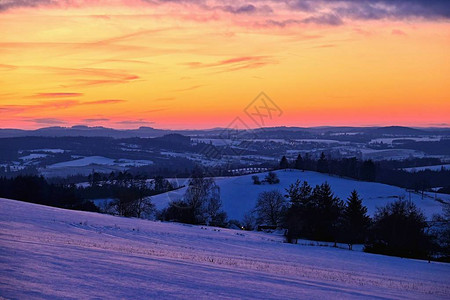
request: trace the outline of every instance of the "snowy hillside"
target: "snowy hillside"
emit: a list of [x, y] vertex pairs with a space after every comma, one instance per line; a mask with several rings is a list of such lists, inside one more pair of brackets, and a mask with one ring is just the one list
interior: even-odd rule
[[332, 248], [295, 245], [282, 243], [281, 237], [259, 233], [122, 218], [92, 213], [65, 210], [9, 200], [0, 199], [0, 297], [21, 299], [80, 298], [114, 299], [119, 298], [142, 299], [154, 298], [197, 299], [213, 298], [218, 299], [288, 299], [375, 298], [448, 299], [450, 295], [450, 265], [446, 264], [397, 258]]
[[[328, 182], [337, 196], [344, 200], [348, 197], [353, 189], [356, 189], [363, 199], [363, 203], [368, 207], [368, 212], [371, 216], [376, 211], [376, 207], [383, 206], [390, 202], [394, 201], [401, 197], [405, 199], [411, 199], [417, 206], [423, 210], [429, 219], [435, 213], [440, 213], [442, 210], [441, 204], [434, 200], [435, 194], [428, 194], [422, 199], [421, 195], [409, 192], [404, 189], [398, 187], [377, 183], [352, 180], [315, 172], [307, 171], [303, 172], [298, 170], [288, 170], [286, 171], [275, 171], [280, 179], [280, 184], [271, 185], [267, 184], [263, 185], [254, 185], [251, 177], [254, 175], [248, 175], [233, 177], [217, 178], [216, 183], [220, 186], [221, 192], [221, 197], [224, 209], [230, 219], [242, 219], [243, 215], [254, 208], [259, 193], [268, 190], [277, 189], [284, 194], [286, 188], [297, 180], [307, 181], [311, 186]], [[185, 192], [186, 188], [181, 189], [152, 197], [152, 200], [159, 209], [166, 207], [170, 201], [179, 200]], [[438, 197], [450, 202], [450, 196], [439, 194]], [[187, 184], [187, 180], [179, 181], [178, 185]], [[262, 180], [267, 173], [257, 174]]]
[[418, 172], [426, 170], [436, 171], [445, 170], [449, 170], [450, 168], [450, 164], [441, 164], [443, 165], [438, 165], [426, 166], [418, 167], [404, 168], [403, 170], [410, 172]]

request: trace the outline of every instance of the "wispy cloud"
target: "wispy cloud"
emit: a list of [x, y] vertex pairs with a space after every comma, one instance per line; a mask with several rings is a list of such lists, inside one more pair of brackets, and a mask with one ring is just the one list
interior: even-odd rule
[[0, 71], [3, 70], [8, 70], [6, 71], [17, 69], [17, 66], [5, 64], [0, 64]]
[[31, 98], [62, 98], [75, 97], [79, 97], [83, 95], [82, 93], [63, 92], [53, 92], [51, 93], [38, 93], [28, 97]]
[[[113, 84], [121, 84], [130, 82], [139, 79], [139, 76], [123, 70], [118, 69], [96, 68], [68, 68], [49, 66], [23, 66], [22, 68], [45, 73], [50, 73], [66, 79], [69, 82], [65, 84], [61, 84], [61, 87], [66, 88], [74, 88], [86, 86]], [[79, 93], [58, 93], [42, 93], [33, 95], [34, 98], [67, 97], [75, 97], [83, 95]]]
[[36, 104], [24, 105], [6, 105], [0, 106], [0, 112], [4, 113], [15, 114], [31, 111], [41, 111], [62, 109], [66, 109], [77, 106], [90, 105], [109, 105], [121, 103], [127, 100], [115, 99], [103, 99], [105, 100], [100, 100], [86, 101], [82, 102], [77, 100], [60, 100], [46, 101], [42, 101]]
[[219, 68], [218, 72], [237, 71], [237, 70], [255, 68], [263, 67], [263, 66], [276, 63], [276, 62], [273, 58], [266, 56], [245, 56], [243, 57], [237, 57], [219, 61], [213, 63], [191, 62], [185, 63], [185, 65], [191, 68]]
[[164, 102], [173, 101], [177, 99], [174, 97], [159, 97], [161, 98], [157, 98], [153, 99], [153, 101], [160, 102]]
[[322, 44], [324, 45], [320, 45], [312, 47], [313, 48], [317, 49], [330, 48], [334, 48], [337, 46], [334, 44]]
[[403, 36], [407, 36], [407, 35], [404, 31], [397, 29], [393, 29], [391, 32], [392, 35]]
[[194, 90], [199, 88], [203, 86], [204, 85], [196, 85], [188, 87], [184, 88], [172, 90], [175, 92], [182, 92]]
[[189, 62], [184, 65], [186, 65], [193, 68], [204, 68], [221, 66], [226, 65], [251, 62], [264, 60], [268, 58], [267, 56], [247, 56], [243, 57], [237, 57], [229, 59], [223, 60], [213, 63], [190, 62]]
[[101, 100], [89, 101], [80, 103], [80, 105], [91, 105], [108, 104], [115, 104], [119, 103], [126, 102], [126, 100], [118, 99], [103, 99], [105, 100]]
[[168, 109], [166, 108], [154, 108], [156, 109], [152, 109], [144, 111], [144, 113], [153, 113], [158, 112], [165, 111]]

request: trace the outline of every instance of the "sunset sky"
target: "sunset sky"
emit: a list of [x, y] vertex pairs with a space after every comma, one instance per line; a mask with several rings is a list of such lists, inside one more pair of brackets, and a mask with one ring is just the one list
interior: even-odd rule
[[256, 126], [243, 111], [261, 91], [265, 92], [282, 111], [263, 125], [270, 126], [375, 125], [450, 126], [450, 1], [420, 0], [344, 0], [340, 1], [262, 0], [247, 1], [189, 0], [54, 0], [0, 0], [0, 128], [19, 128], [30, 129], [51, 126], [87, 125], [120, 128], [135, 128], [142, 126], [173, 129], [224, 127], [238, 117], [252, 127]]

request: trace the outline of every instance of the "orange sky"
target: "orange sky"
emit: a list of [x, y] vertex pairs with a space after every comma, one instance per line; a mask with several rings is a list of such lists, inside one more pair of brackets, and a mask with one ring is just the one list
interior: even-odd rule
[[[430, 11], [425, 13], [409, 12], [382, 3], [372, 9], [388, 7], [389, 15], [373, 17], [352, 14], [326, 1], [319, 1], [314, 9], [281, 1], [153, 1], [127, 0], [104, 1], [60, 1], [56, 4], [45, 1], [22, 1], [23, 5], [8, 5], [9, 0], [0, 5], [0, 128], [12, 127], [29, 129], [50, 126], [70, 126], [79, 124], [120, 128], [147, 126], [162, 128], [199, 128], [224, 127], [238, 116], [250, 127], [258, 126], [245, 113], [245, 108], [263, 90], [283, 112], [264, 123], [265, 126], [377, 125], [450, 126], [450, 19]], [[345, 7], [356, 4], [349, 0]]]

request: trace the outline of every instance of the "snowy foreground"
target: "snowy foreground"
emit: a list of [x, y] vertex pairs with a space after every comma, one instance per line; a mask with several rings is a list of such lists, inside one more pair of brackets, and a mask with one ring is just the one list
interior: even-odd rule
[[407, 298], [423, 299], [450, 298], [450, 265], [446, 264], [390, 257], [334, 248], [285, 244], [280, 236], [259, 233], [122, 218], [92, 213], [65, 210], [8, 200], [0, 199], [0, 297], [21, 299], [50, 298], [102, 299], [119, 298], [143, 299], [147, 298], [222, 299], [250, 298], [277, 299], [392, 298], [396, 299]]

